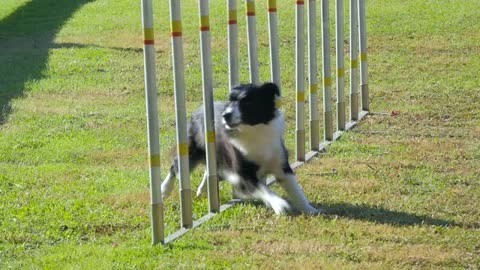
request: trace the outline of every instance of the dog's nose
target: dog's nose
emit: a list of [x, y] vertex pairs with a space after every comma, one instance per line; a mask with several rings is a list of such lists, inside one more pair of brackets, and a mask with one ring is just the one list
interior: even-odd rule
[[222, 117], [224, 118], [227, 123], [231, 121], [232, 117], [232, 112], [230, 111], [225, 111], [224, 113], [223, 111]]

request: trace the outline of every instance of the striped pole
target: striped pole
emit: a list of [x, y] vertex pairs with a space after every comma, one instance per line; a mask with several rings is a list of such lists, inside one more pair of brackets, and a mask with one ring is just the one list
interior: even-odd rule
[[142, 20], [144, 36], [144, 66], [145, 90], [147, 117], [149, 160], [149, 166], [151, 205], [152, 244], [164, 243], [164, 215], [163, 202], [161, 194], [160, 156], [159, 129], [159, 124], [157, 102], [156, 75], [154, 39], [153, 22], [153, 17], [152, 0], [142, 0]]
[[255, 7], [255, 0], [246, 0], [247, 29], [248, 45], [249, 64], [250, 72], [250, 79], [251, 83], [255, 84], [259, 84], [260, 81], [259, 76], [259, 68], [257, 48], [256, 26]]
[[216, 168], [215, 132], [214, 114], [213, 105], [213, 77], [211, 51], [211, 49], [209, 15], [209, 0], [200, 0], [199, 3], [201, 51], [202, 70], [203, 92], [204, 110], [205, 120], [204, 124], [206, 153], [206, 167], [209, 207], [209, 212], [218, 212], [220, 206], [219, 202], [218, 183]]
[[229, 90], [233, 89], [235, 86], [239, 84], [239, 74], [238, 39], [237, 11], [237, 0], [228, 0], [228, 4], [227, 8], [228, 10], [228, 44], [229, 66]]
[[336, 14], [335, 18], [336, 32], [336, 52], [337, 78], [336, 82], [337, 94], [337, 129], [342, 131], [345, 130], [345, 78], [344, 55], [344, 0], [336, 0]]
[[305, 84], [304, 79], [305, 75], [304, 64], [305, 66], [304, 37], [304, 0], [296, 0], [296, 10], [295, 14], [296, 20], [296, 95], [296, 157], [297, 161], [305, 161], [305, 123], [304, 114]]
[[317, 29], [316, 24], [316, 0], [309, 0], [307, 10], [308, 8], [308, 56], [309, 80], [310, 98], [309, 102], [310, 108], [310, 147], [312, 151], [318, 151], [319, 147], [319, 136], [320, 130], [318, 104], [318, 77], [317, 54], [317, 50], [316, 33]]
[[280, 63], [279, 37], [278, 32], [278, 26], [277, 7], [276, 0], [268, 0], [268, 11], [269, 15], [268, 19], [269, 27], [270, 56], [271, 62], [271, 78], [274, 83], [281, 89]]
[[188, 157], [189, 155], [188, 147], [185, 96], [184, 67], [184, 59], [182, 34], [181, 11], [180, 0], [170, 0], [171, 32], [173, 53], [172, 51], [172, 58], [174, 74], [175, 103], [177, 138], [177, 153], [179, 169], [181, 205], [182, 217], [181, 222], [181, 226], [185, 228], [189, 228], [193, 226], [192, 215], [192, 198], [190, 182]]
[[331, 77], [331, 66], [330, 43], [330, 25], [329, 4], [329, 0], [322, 0], [322, 6], [321, 10], [322, 16], [322, 41], [323, 45], [322, 47], [323, 69], [323, 76], [324, 110], [324, 140], [329, 141], [333, 141], [333, 116], [332, 112], [331, 89], [332, 82]]
[[367, 46], [367, 37], [366, 14], [366, 0], [358, 0], [358, 15], [360, 27], [359, 35], [360, 43], [360, 58], [361, 62], [360, 69], [360, 73], [361, 77], [360, 80], [362, 100], [362, 110], [369, 111], [369, 98], [368, 75], [368, 69]]
[[358, 37], [358, 22], [357, 0], [351, 0], [350, 3], [350, 59], [351, 63], [350, 82], [350, 117], [352, 122], [358, 120], [358, 58], [358, 53], [357, 49]]

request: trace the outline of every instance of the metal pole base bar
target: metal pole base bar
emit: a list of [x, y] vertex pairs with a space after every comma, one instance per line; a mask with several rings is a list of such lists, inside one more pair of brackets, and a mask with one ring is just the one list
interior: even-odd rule
[[362, 85], [361, 86], [362, 104], [362, 110], [367, 111], [371, 110], [369, 108], [369, 88], [368, 84], [364, 84]]
[[313, 143], [315, 142], [319, 143], [319, 134], [320, 124], [319, 120], [311, 120], [310, 123], [310, 135], [311, 141], [311, 151], [318, 151], [318, 145]]
[[327, 111], [329, 112], [324, 112], [324, 139], [327, 141], [332, 141], [333, 139], [333, 115], [332, 111]]
[[192, 201], [191, 190], [189, 189], [184, 189], [180, 191], [181, 198], [180, 202], [181, 202], [182, 221], [181, 222], [183, 228], [191, 228], [193, 223], [192, 222], [192, 215], [189, 213], [192, 213]]
[[152, 231], [152, 243], [155, 244], [160, 243], [164, 243], [164, 228], [163, 224], [164, 216], [164, 208], [163, 203], [154, 203], [156, 204], [151, 204], [151, 210], [152, 208], [151, 217], [151, 222], [153, 226]]
[[345, 113], [345, 102], [338, 102], [337, 105], [337, 129], [341, 131], [344, 131], [345, 129], [346, 120]]
[[296, 160], [300, 161], [304, 161], [305, 159], [305, 130], [296, 130], [296, 143], [297, 147], [296, 152]]
[[358, 103], [358, 93], [352, 93], [350, 96], [350, 101], [351, 107], [350, 111], [351, 121], [357, 121], [359, 120]]

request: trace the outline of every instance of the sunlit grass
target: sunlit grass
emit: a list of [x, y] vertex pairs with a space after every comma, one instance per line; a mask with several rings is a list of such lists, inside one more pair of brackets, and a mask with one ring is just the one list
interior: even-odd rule
[[[477, 0], [459, 1], [368, 1], [370, 81], [372, 113], [353, 131], [346, 134], [317, 159], [296, 171], [309, 200], [326, 210], [326, 215], [318, 217], [278, 217], [262, 205], [247, 204], [235, 206], [167, 247], [150, 245], [149, 200], [144, 99], [142, 38], [139, 2], [102, 0], [61, 2], [52, 0], [24, 1], [4, 0], [0, 7], [0, 106], [5, 107], [0, 113], [0, 268], [94, 269], [131, 268], [276, 268], [352, 268], [356, 269], [433, 268], [476, 269], [480, 263], [479, 203], [480, 129], [480, 82], [477, 77], [480, 66], [480, 4]], [[175, 138], [174, 103], [167, 1], [154, 1], [163, 176], [169, 165]], [[294, 2], [278, 1], [279, 9], [284, 108], [287, 119], [287, 147], [294, 152]], [[202, 103], [198, 33], [197, 1], [183, 1], [187, 102], [189, 113]], [[228, 89], [225, 3], [211, 1], [212, 45], [216, 99], [225, 99]], [[269, 80], [268, 40], [265, 1], [257, 1], [260, 78]], [[178, 193], [166, 201], [166, 229], [170, 234], [180, 227]], [[240, 18], [241, 81], [248, 81], [247, 49], [245, 42], [245, 21]], [[207, 212], [206, 198], [195, 200], [194, 210], [196, 219]], [[229, 185], [221, 185], [222, 201], [229, 200]], [[194, 190], [198, 184], [203, 171], [199, 170], [192, 176]]]

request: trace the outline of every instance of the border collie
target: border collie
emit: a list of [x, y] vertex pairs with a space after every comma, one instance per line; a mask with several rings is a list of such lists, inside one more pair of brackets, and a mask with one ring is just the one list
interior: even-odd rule
[[[258, 199], [273, 209], [276, 214], [285, 214], [295, 211], [311, 215], [319, 214], [319, 210], [310, 205], [297, 181], [288, 161], [288, 153], [284, 143], [285, 120], [283, 115], [276, 105], [280, 98], [279, 88], [274, 83], [266, 83], [260, 86], [249, 84], [240, 85], [232, 89], [227, 103], [215, 102], [214, 106], [216, 141], [217, 165], [217, 173], [220, 178], [226, 180], [233, 185], [235, 192], [243, 198]], [[201, 108], [193, 113], [188, 129], [189, 147], [189, 166], [192, 171], [200, 162], [205, 163], [204, 113]], [[162, 185], [162, 195], [165, 199], [172, 192], [178, 171], [178, 160], [175, 159]], [[273, 175], [286, 192], [290, 203], [272, 191], [259, 179], [264, 179], [269, 175]], [[201, 194], [205, 189], [205, 177], [198, 190], [197, 195]]]

